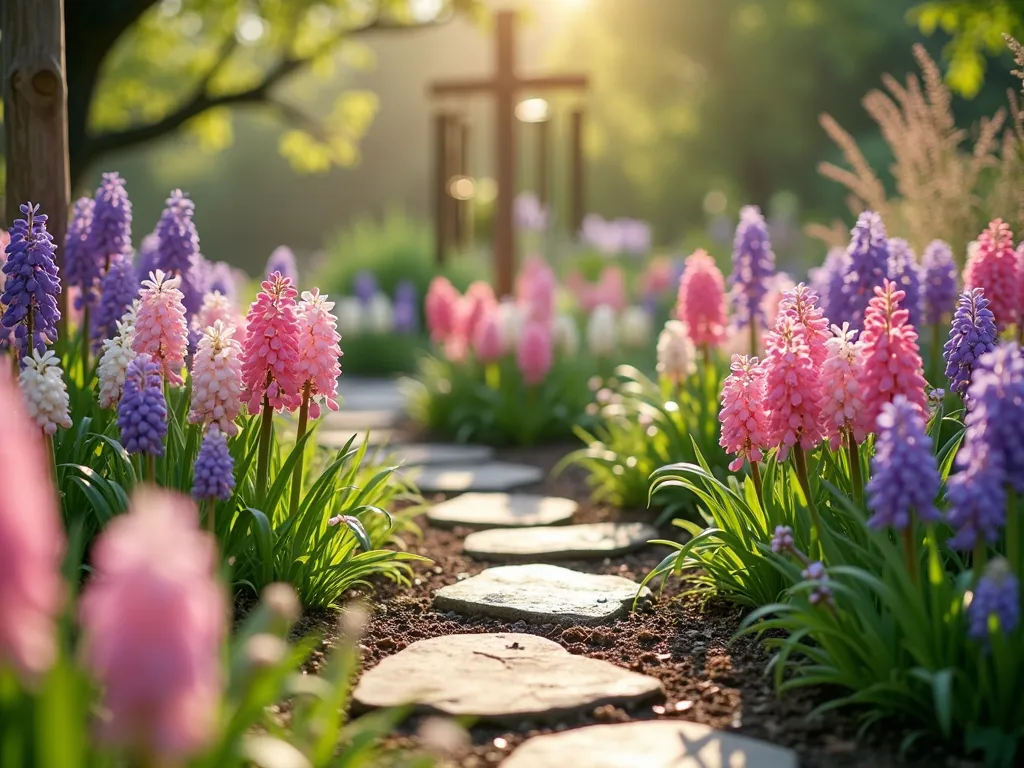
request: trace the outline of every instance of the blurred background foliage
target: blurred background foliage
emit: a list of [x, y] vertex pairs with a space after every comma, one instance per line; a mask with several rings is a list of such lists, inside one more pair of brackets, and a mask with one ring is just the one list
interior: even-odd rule
[[[195, 198], [204, 255], [258, 272], [275, 245], [291, 244], [305, 266], [327, 259], [340, 289], [348, 279], [345, 264], [367, 249], [368, 220], [399, 208], [418, 223], [430, 216], [430, 112], [426, 86], [439, 77], [486, 75], [494, 64], [486, 10], [499, 6], [496, 0], [66, 0], [70, 131], [76, 195], [92, 189], [101, 170], [118, 169], [127, 177], [135, 209], [135, 239], [151, 231], [169, 189], [180, 186]], [[968, 127], [1005, 104], [1012, 63], [998, 34], [1022, 29], [1023, 0], [521, 0], [527, 15], [519, 41], [523, 69], [584, 70], [593, 84], [587, 98], [588, 208], [605, 216], [634, 216], [652, 222], [657, 245], [678, 249], [706, 243], [727, 251], [729, 222], [743, 203], [759, 203], [783, 223], [848, 217], [842, 187], [818, 175], [819, 161], [842, 162], [842, 154], [818, 124], [825, 111], [849, 132], [889, 188], [893, 158], [861, 99], [888, 72], [899, 78], [916, 69], [910, 47], [919, 40], [946, 69], [958, 125]], [[472, 168], [480, 176], [491, 174], [490, 104], [466, 101], [450, 105], [468, 114], [473, 124]], [[524, 125], [522, 188], [532, 185], [531, 134]], [[572, 98], [551, 103], [560, 147]], [[431, 239], [424, 229], [409, 262], [425, 269]], [[554, 176], [561, 192], [566, 157], [556, 151]], [[378, 250], [389, 250], [410, 229], [399, 227]]]

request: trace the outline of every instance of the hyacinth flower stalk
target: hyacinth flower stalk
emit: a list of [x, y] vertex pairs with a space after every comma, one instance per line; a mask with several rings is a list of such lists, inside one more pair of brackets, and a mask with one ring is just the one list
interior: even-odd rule
[[989, 302], [980, 287], [963, 291], [959, 298], [947, 341], [943, 349], [943, 357], [946, 363], [945, 374], [955, 392], [966, 398], [974, 368], [981, 356], [995, 348], [998, 335], [994, 316], [989, 307]]
[[686, 324], [692, 340], [701, 353], [705, 366], [710, 366], [710, 350], [724, 342], [727, 319], [723, 277], [712, 257], [702, 250], [698, 250], [686, 259], [683, 273], [680, 277], [676, 312], [678, 319]]
[[155, 482], [155, 457], [164, 455], [164, 438], [167, 432], [167, 404], [162, 388], [161, 365], [148, 353], [138, 353], [127, 367], [121, 399], [118, 404], [117, 421], [121, 434], [121, 443], [129, 453], [144, 455], [146, 464], [146, 477], [151, 482]]
[[54, 352], [48, 349], [41, 355], [38, 350], [33, 349], [31, 355], [26, 357], [19, 378], [19, 382], [28, 414], [42, 431], [52, 452], [52, 437], [59, 428], [71, 429], [72, 423], [69, 412], [69, 397], [59, 360]]
[[247, 313], [247, 332], [242, 349], [242, 397], [251, 415], [261, 414], [257, 460], [256, 488], [260, 501], [265, 498], [268, 480], [270, 447], [272, 435], [272, 418], [275, 410], [294, 410], [301, 406], [302, 373], [299, 369], [299, 343], [300, 329], [295, 298], [298, 294], [289, 279], [276, 272], [261, 283], [261, 290]]
[[845, 444], [847, 449], [854, 497], [859, 505], [863, 500], [863, 483], [859, 445], [866, 436], [860, 419], [863, 406], [860, 381], [863, 371], [862, 348], [853, 340], [857, 333], [851, 330], [846, 322], [842, 327], [832, 326], [832, 336], [826, 343], [827, 355], [822, 365], [821, 376], [823, 401], [822, 412], [825, 438], [829, 440], [832, 450], [838, 450]]
[[957, 299], [958, 270], [950, 246], [942, 240], [934, 240], [924, 250], [921, 263], [921, 299], [924, 322], [932, 328], [932, 350], [930, 372], [930, 380], [936, 380], [942, 352], [942, 339], [945, 319], [954, 309]]
[[1013, 243], [1013, 235], [1008, 224], [995, 218], [978, 238], [977, 247], [971, 252], [964, 270], [964, 289], [983, 288], [1000, 332], [1017, 321], [1020, 313], [1017, 257]]
[[729, 465], [730, 471], [738, 471], [745, 461], [749, 463], [758, 500], [763, 509], [762, 482], [758, 463], [763, 457], [762, 448], [768, 442], [767, 419], [764, 406], [765, 386], [765, 370], [756, 357], [733, 355], [730, 367], [731, 373], [726, 377], [721, 396], [722, 408], [719, 415], [722, 427], [719, 444], [737, 457]]
[[136, 321], [136, 331], [132, 342], [134, 351], [139, 354], [146, 353], [159, 363], [162, 374], [171, 385], [180, 386], [184, 384], [181, 372], [184, 367], [188, 341], [188, 330], [185, 318], [186, 312], [180, 287], [181, 277], [171, 276], [158, 269], [143, 281]]
[[78, 289], [78, 294], [75, 299], [75, 308], [82, 311], [82, 366], [83, 380], [87, 379], [89, 348], [90, 308], [97, 298], [97, 290], [102, 267], [97, 261], [96, 256], [89, 248], [87, 242], [93, 222], [95, 202], [91, 197], [81, 197], [75, 202], [65, 236], [64, 247], [65, 281], [67, 285]]
[[874, 289], [882, 285], [887, 276], [889, 267], [889, 248], [887, 234], [881, 218], [876, 212], [864, 211], [851, 231], [851, 240], [842, 263], [843, 270], [837, 286], [838, 290], [835, 296], [830, 296], [829, 307], [830, 319], [836, 323], [847, 322], [854, 330], [860, 330], [863, 326], [865, 311], [874, 293]]
[[229, 436], [237, 435], [238, 427], [235, 421], [241, 409], [241, 346], [234, 336], [235, 326], [225, 326], [221, 320], [216, 320], [212, 325], [205, 328], [192, 361], [192, 400], [188, 418], [189, 424], [216, 425], [219, 431]]
[[214, 424], [209, 427], [204, 437], [193, 468], [193, 498], [202, 505], [210, 532], [216, 533], [215, 507], [218, 500], [225, 501], [231, 498], [235, 489], [234, 462], [228, 449], [227, 436]]
[[[299, 331], [298, 340], [298, 367], [301, 377], [301, 401], [296, 439], [298, 445], [305, 435], [309, 418], [318, 419], [322, 410], [317, 399], [323, 399], [331, 410], [338, 410], [337, 395], [337, 382], [341, 373], [340, 360], [343, 355], [340, 345], [341, 337], [337, 330], [337, 318], [331, 311], [335, 305], [315, 288], [311, 291], [303, 292], [297, 311]], [[304, 471], [304, 449], [300, 449], [300, 453], [293, 472], [290, 505], [291, 515], [297, 514], [301, 496]]]
[[763, 304], [771, 279], [775, 273], [775, 257], [770, 242], [768, 228], [760, 210], [755, 206], [745, 206], [740, 213], [740, 220], [736, 230], [732, 258], [733, 269], [728, 281], [736, 314], [736, 320], [739, 325], [748, 324], [750, 336], [750, 355], [756, 355], [758, 351], [757, 328], [766, 324], [766, 319]]

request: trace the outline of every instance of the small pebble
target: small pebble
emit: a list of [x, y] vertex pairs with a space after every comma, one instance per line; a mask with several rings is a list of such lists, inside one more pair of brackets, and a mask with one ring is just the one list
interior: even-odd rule
[[676, 703], [674, 709], [678, 712], [684, 712], [692, 709], [693, 705], [693, 701], [689, 700], [684, 700]]
[[507, 740], [501, 737], [496, 737], [493, 741], [493, 746], [498, 749], [505, 749], [507, 746]]
[[665, 715], [666, 711], [665, 707], [660, 705], [654, 705], [652, 708], [653, 713], [657, 715]]

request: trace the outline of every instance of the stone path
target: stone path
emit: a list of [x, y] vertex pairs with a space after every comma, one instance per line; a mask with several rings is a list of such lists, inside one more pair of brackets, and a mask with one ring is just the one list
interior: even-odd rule
[[777, 768], [797, 768], [797, 759], [792, 751], [699, 724], [685, 721], [658, 721], [592, 726], [529, 739], [501, 764], [501, 768], [566, 768], [572, 766], [591, 768]]
[[484, 464], [490, 462], [494, 455], [494, 450], [488, 446], [435, 443], [406, 443], [397, 445], [390, 451], [390, 455], [408, 466], [426, 466], [459, 464], [463, 465]]
[[514, 621], [523, 620], [535, 623], [570, 623], [588, 625], [607, 623], [628, 613], [639, 591], [641, 601], [650, 598], [651, 592], [628, 579], [618, 576], [588, 574], [553, 565], [541, 564], [490, 567], [477, 575], [435, 591], [434, 607], [440, 611], [450, 611], [470, 615], [482, 615]]
[[461, 493], [473, 491], [506, 491], [540, 482], [543, 478], [543, 472], [538, 468], [532, 466], [496, 461], [475, 465], [453, 465], [418, 467], [407, 470], [408, 475], [423, 493]]
[[441, 528], [460, 526], [476, 529], [546, 526], [568, 523], [578, 508], [577, 502], [569, 499], [526, 494], [486, 493], [466, 493], [429, 508], [426, 516], [431, 525]]
[[489, 560], [532, 560], [573, 559], [619, 555], [639, 548], [658, 536], [658, 530], [644, 523], [624, 523], [606, 522], [579, 525], [480, 530], [467, 535], [464, 544], [465, 552], [474, 557]]
[[352, 698], [357, 707], [374, 708], [415, 704], [419, 709], [457, 716], [468, 716], [492, 722], [517, 724], [524, 719], [548, 721], [606, 704], [625, 704], [663, 696], [661, 683], [654, 678], [629, 671], [608, 662], [571, 654], [554, 641], [528, 634], [486, 634], [450, 635], [417, 641], [363, 674]]

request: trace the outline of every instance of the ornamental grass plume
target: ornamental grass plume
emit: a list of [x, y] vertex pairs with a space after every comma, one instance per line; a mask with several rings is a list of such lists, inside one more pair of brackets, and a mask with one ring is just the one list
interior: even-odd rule
[[117, 324], [139, 295], [140, 282], [134, 270], [130, 256], [126, 255], [113, 256], [100, 284], [100, 297], [92, 325], [92, 335], [94, 346], [99, 346], [104, 341], [117, 333]]
[[496, 305], [483, 316], [477, 326], [472, 342], [474, 354], [480, 363], [487, 364], [496, 362], [506, 355], [508, 348], [508, 343], [504, 333], [500, 309]]
[[338, 410], [337, 395], [337, 382], [341, 373], [340, 360], [343, 355], [340, 345], [341, 337], [337, 330], [337, 319], [331, 312], [335, 304], [315, 288], [311, 291], [303, 292], [297, 310], [299, 331], [297, 368], [300, 375], [303, 404], [308, 404], [309, 416], [317, 420], [321, 414], [320, 400], [324, 401], [330, 410]]
[[770, 242], [768, 228], [760, 209], [755, 206], [746, 206], [740, 210], [740, 219], [736, 230], [732, 255], [732, 272], [729, 278], [730, 294], [735, 313], [735, 320], [738, 325], [767, 325], [762, 303], [769, 289], [770, 280], [775, 273], [775, 257]]
[[57, 341], [57, 323], [61, 317], [56, 297], [62, 291], [54, 258], [55, 248], [52, 236], [46, 229], [47, 215], [39, 213], [39, 206], [30, 202], [19, 207], [24, 218], [16, 219], [9, 233], [10, 238], [5, 250], [7, 258], [3, 266], [5, 278], [4, 290], [0, 302], [4, 309], [0, 325], [12, 330], [19, 359], [24, 359], [29, 353], [30, 347], [42, 353], [47, 346]]
[[125, 186], [125, 180], [116, 172], [102, 173], [101, 182], [94, 195], [95, 202], [92, 215], [92, 222], [88, 232], [86, 246], [98, 270], [96, 277], [100, 279], [114, 259], [128, 256], [132, 249], [131, 237], [132, 207]]
[[100, 740], [141, 756], [144, 765], [180, 761], [201, 751], [215, 736], [224, 677], [221, 665], [222, 644], [227, 633], [228, 602], [216, 575], [216, 546], [212, 536], [200, 531], [194, 505], [183, 496], [146, 488], [133, 494], [128, 513], [116, 517], [99, 536], [93, 551], [93, 573], [84, 590], [80, 610], [84, 663], [101, 687], [105, 717], [99, 721]]
[[909, 313], [909, 321], [915, 328], [920, 327], [922, 315], [921, 280], [921, 271], [917, 263], [915, 254], [907, 241], [901, 238], [891, 238], [888, 243], [889, 251], [888, 276], [906, 295], [901, 304]]
[[267, 262], [265, 270], [265, 275], [269, 278], [274, 272], [278, 272], [283, 276], [289, 278], [294, 286], [298, 286], [299, 278], [296, 258], [294, 253], [288, 246], [282, 245], [276, 248], [270, 255]]
[[901, 306], [905, 294], [891, 281], [886, 279], [883, 286], [876, 289], [864, 317], [864, 327], [860, 337], [864, 363], [861, 390], [863, 397], [861, 428], [865, 434], [873, 431], [883, 405], [901, 394], [925, 416], [927, 412], [926, 381], [923, 374], [922, 360], [919, 352], [917, 331], [908, 322], [908, 311]]
[[[931, 439], [927, 436], [925, 419], [920, 409], [903, 395], [897, 395], [892, 402], [884, 404], [877, 421], [877, 436], [872, 464], [872, 475], [867, 487], [869, 507], [873, 514], [868, 521], [869, 526], [877, 529], [890, 527], [903, 532], [912, 527], [914, 516], [923, 523], [937, 522], [940, 516], [934, 504], [941, 482]], [[910, 562], [909, 567], [916, 567], [916, 563]]]
[[943, 357], [946, 363], [945, 374], [951, 383], [951, 388], [962, 396], [966, 397], [975, 364], [981, 356], [995, 348], [998, 334], [993, 313], [989, 308], [989, 302], [981, 288], [976, 288], [963, 291], [959, 298], [949, 334], [949, 339], [944, 346]]
[[121, 434], [121, 445], [130, 453], [144, 454], [150, 457], [162, 456], [164, 452], [163, 441], [167, 431], [167, 405], [162, 389], [161, 366], [150, 354], [142, 352], [137, 354], [127, 368], [121, 398], [118, 405], [117, 421]]
[[425, 299], [425, 311], [427, 327], [432, 341], [436, 344], [442, 344], [452, 335], [455, 329], [455, 317], [460, 297], [458, 292], [447, 278], [436, 276], [430, 283]]
[[547, 376], [553, 364], [553, 349], [551, 329], [548, 325], [537, 321], [526, 321], [517, 351], [517, 363], [525, 384], [532, 386], [541, 383]]
[[822, 419], [825, 437], [834, 451], [839, 449], [843, 444], [849, 445], [863, 442], [866, 436], [861, 415], [863, 407], [861, 380], [863, 373], [863, 358], [861, 345], [853, 340], [856, 335], [845, 322], [842, 328], [833, 324], [831, 338], [826, 342], [827, 356], [821, 367]]
[[155, 270], [161, 270], [171, 277], [179, 277], [184, 306], [189, 318], [198, 312], [205, 290], [206, 277], [199, 245], [199, 236], [193, 221], [195, 204], [177, 188], [171, 192], [155, 231], [159, 239], [155, 254]]
[[813, 450], [823, 439], [822, 420], [822, 392], [820, 373], [813, 363], [806, 333], [791, 312], [779, 315], [775, 328], [766, 338], [767, 352], [764, 409], [768, 414], [766, 447], [778, 448], [778, 461], [785, 461], [792, 449], [798, 445], [804, 450]]
[[188, 342], [188, 329], [180, 277], [169, 275], [158, 269], [142, 282], [136, 319], [136, 331], [132, 342], [134, 351], [139, 354], [146, 353], [159, 365], [163, 376], [173, 385], [180, 386], [185, 384], [180, 371], [184, 368]]
[[726, 314], [724, 291], [724, 279], [713, 259], [703, 250], [699, 249], [686, 259], [684, 271], [680, 279], [676, 311], [677, 319], [686, 323], [692, 340], [696, 346], [706, 351], [708, 347], [716, 347], [725, 340]]
[[668, 380], [674, 387], [678, 387], [690, 376], [696, 372], [696, 351], [692, 341], [689, 336], [685, 323], [677, 320], [668, 320], [659, 336], [657, 344], [657, 371], [660, 376]]
[[963, 273], [965, 289], [983, 288], [999, 331], [1016, 322], [1021, 315], [1017, 262], [1012, 233], [1008, 224], [996, 218], [978, 238], [977, 245], [969, 257]]
[[63, 594], [61, 567], [65, 547], [64, 530], [54, 489], [45, 443], [37, 427], [25, 412], [22, 397], [4, 365], [0, 370], [0, 413], [4, 414], [4, 432], [0, 444], [0, 670], [10, 668], [25, 685], [36, 683], [58, 658], [57, 622]]
[[23, 361], [23, 366], [19, 376], [19, 382], [28, 415], [47, 436], [55, 435], [58, 427], [71, 429], [72, 423], [69, 413], [69, 397], [59, 360], [54, 352], [48, 349], [41, 355], [35, 348]]
[[215, 425], [219, 432], [232, 436], [239, 434], [236, 419], [241, 409], [241, 384], [242, 378], [241, 345], [234, 337], [235, 329], [219, 320], [204, 329], [192, 362], [192, 397], [188, 420], [191, 424]]
[[64, 260], [64, 280], [68, 286], [77, 288], [79, 292], [75, 302], [79, 310], [96, 300], [99, 280], [104, 266], [86, 244], [92, 224], [95, 202], [92, 198], [85, 196], [78, 199], [74, 204], [65, 236], [63, 256]]
[[610, 305], [602, 304], [597, 306], [589, 316], [586, 331], [587, 346], [590, 353], [597, 357], [607, 357], [613, 355], [618, 345], [618, 327], [614, 310]]
[[279, 273], [275, 273], [261, 283], [261, 290], [247, 313], [247, 335], [242, 346], [243, 378], [242, 396], [250, 414], [257, 415], [266, 406], [273, 410], [294, 410], [301, 405], [300, 391], [303, 383], [301, 373], [298, 368], [300, 327], [298, 321], [296, 300], [297, 292], [290, 280]]
[[117, 324], [118, 331], [116, 335], [104, 341], [97, 369], [99, 388], [98, 400], [101, 408], [110, 409], [117, 406], [121, 398], [128, 366], [135, 359], [136, 354], [132, 348], [132, 343], [135, 331], [135, 309], [131, 308]]
[[933, 240], [923, 252], [921, 266], [921, 292], [923, 319], [926, 324], [935, 325], [942, 323], [947, 315], [953, 311], [957, 298], [957, 286], [958, 274], [951, 247], [942, 240]]
[[776, 319], [783, 314], [791, 316], [805, 335], [811, 358], [815, 366], [820, 368], [828, 355], [827, 342], [831, 337], [828, 320], [824, 316], [824, 311], [817, 305], [818, 297], [806, 284], [801, 283], [783, 292], [779, 303]]
[[967, 610], [968, 618], [968, 634], [971, 639], [989, 644], [990, 634], [998, 632], [1005, 636], [1011, 634], [1020, 623], [1020, 583], [1006, 559], [999, 556], [989, 563], [979, 581]]
[[228, 449], [226, 435], [218, 429], [217, 425], [213, 423], [205, 433], [193, 469], [193, 498], [199, 501], [220, 500], [225, 501], [231, 498], [235, 489], [234, 462]]
[[872, 211], [864, 211], [851, 231], [851, 239], [843, 261], [842, 281], [836, 294], [829, 297], [829, 312], [831, 321], [837, 324], [848, 323], [852, 329], [859, 330], [864, 327], [864, 315], [877, 287], [882, 286], [888, 274], [889, 262], [889, 252], [887, 234], [880, 215]]
[[720, 446], [736, 457], [729, 465], [730, 471], [738, 471], [747, 460], [752, 467], [763, 458], [762, 449], [768, 445], [768, 418], [765, 408], [765, 367], [759, 363], [758, 358], [739, 354], [732, 356], [729, 374], [724, 383], [721, 398], [722, 407], [719, 414], [721, 425]]

